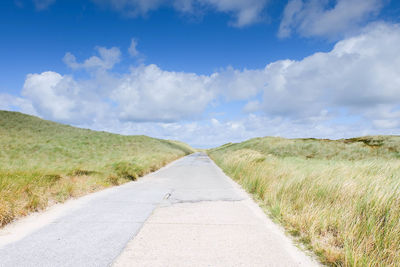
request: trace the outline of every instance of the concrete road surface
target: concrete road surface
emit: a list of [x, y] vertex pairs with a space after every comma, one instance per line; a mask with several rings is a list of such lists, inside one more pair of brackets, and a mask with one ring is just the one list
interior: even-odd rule
[[319, 265], [295, 247], [276, 225], [272, 223], [242, 189], [228, 177], [203, 153], [197, 153], [181, 159], [154, 173], [134, 182], [102, 191], [52, 208], [44, 213], [31, 216], [7, 227], [0, 231], [0, 266], [175, 266], [314, 266]]

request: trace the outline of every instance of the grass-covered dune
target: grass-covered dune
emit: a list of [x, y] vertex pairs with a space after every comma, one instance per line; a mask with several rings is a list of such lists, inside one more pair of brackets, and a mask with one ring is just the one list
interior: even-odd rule
[[270, 137], [253, 139], [237, 144], [228, 144], [208, 151], [210, 155], [222, 169], [256, 197], [268, 213], [320, 257], [321, 261], [329, 265], [348, 266], [399, 266], [400, 262], [400, 136], [372, 136], [342, 140], [292, 139], [274, 138]]
[[69, 198], [78, 196], [114, 185], [137, 179], [138, 177], [155, 170], [176, 159], [193, 152], [189, 146], [180, 142], [152, 138], [145, 136], [126, 136], [77, 128], [48, 121], [16, 112], [0, 111], [0, 227], [16, 218], [25, 215], [30, 212], [42, 209], [53, 203], [62, 202]]

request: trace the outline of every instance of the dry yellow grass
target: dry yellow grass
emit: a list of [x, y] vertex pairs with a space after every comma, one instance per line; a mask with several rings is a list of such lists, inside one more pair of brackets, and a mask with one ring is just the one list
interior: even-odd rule
[[391, 136], [387, 137], [378, 136], [336, 141], [304, 139], [290, 140], [279, 138], [259, 138], [238, 144], [229, 144], [209, 151], [210, 155], [225, 172], [241, 184], [258, 199], [260, 203], [275, 220], [283, 225], [288, 231], [316, 253], [324, 264], [342, 266], [400, 266], [400, 137]]
[[153, 171], [178, 158], [194, 152], [189, 146], [180, 142], [152, 138], [144, 136], [125, 136], [76, 128], [52, 122], [15, 112], [0, 111], [0, 227], [19, 217], [23, 216], [33, 211], [41, 210], [53, 203], [62, 202], [71, 197], [76, 197], [111, 186], [134, 180], [147, 173]]

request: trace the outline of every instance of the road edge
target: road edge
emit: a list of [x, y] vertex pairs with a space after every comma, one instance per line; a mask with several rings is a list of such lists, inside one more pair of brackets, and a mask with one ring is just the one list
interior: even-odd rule
[[263, 220], [268, 228], [283, 239], [285, 243], [285, 247], [289, 253], [291, 255], [306, 265], [303, 266], [323, 266], [320, 262], [317, 257], [312, 251], [307, 249], [303, 246], [290, 235], [283, 226], [274, 222], [269, 215], [267, 210], [263, 209], [260, 205], [261, 203], [256, 199], [248, 192], [238, 183], [224, 172], [214, 161], [207, 153], [206, 154], [210, 159], [213, 165], [234, 188], [242, 195], [247, 199], [246, 203], [249, 208], [262, 220]]

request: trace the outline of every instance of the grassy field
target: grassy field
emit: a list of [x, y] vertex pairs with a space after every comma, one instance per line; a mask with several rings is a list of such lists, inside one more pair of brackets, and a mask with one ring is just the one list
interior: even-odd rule
[[258, 199], [261, 205], [273, 219], [280, 223], [295, 237], [318, 255], [323, 263], [336, 266], [400, 266], [400, 136], [375, 136], [333, 141], [312, 139], [255, 138], [239, 144], [228, 144], [209, 150], [209, 154], [224, 171]]
[[62, 202], [71, 197], [75, 197], [115, 185], [137, 179], [138, 177], [155, 170], [176, 159], [193, 152], [192, 148], [180, 142], [156, 139], [144, 136], [126, 136], [77, 128], [48, 121], [16, 112], [0, 111], [0, 227], [19, 217], [24, 216], [30, 212], [40, 210], [53, 203]]

